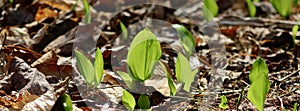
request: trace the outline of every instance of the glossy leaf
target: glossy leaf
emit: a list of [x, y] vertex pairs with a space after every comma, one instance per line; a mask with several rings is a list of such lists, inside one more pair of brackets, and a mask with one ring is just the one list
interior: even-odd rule
[[160, 58], [162, 54], [160, 47], [160, 43], [156, 38], [154, 34], [147, 28], [138, 33], [131, 44], [130, 48], [128, 53], [127, 60], [128, 65], [129, 73], [133, 78], [140, 82], [141, 82], [150, 78], [151, 77], [155, 66], [157, 62]]
[[262, 111], [264, 107], [264, 103], [266, 98], [266, 96], [270, 88], [270, 84], [268, 78], [268, 69], [265, 62], [260, 58], [258, 58], [254, 63], [252, 66], [252, 69], [249, 76], [251, 83], [251, 85], [249, 89], [247, 94], [247, 98], [254, 104], [259, 111]]
[[220, 102], [219, 107], [223, 109], [227, 109], [228, 107], [228, 103], [227, 105], [228, 102], [226, 96], [222, 95], [221, 98], [221, 104]]
[[176, 74], [176, 77], [178, 81], [184, 83], [184, 90], [188, 92], [190, 91], [190, 87], [192, 83], [194, 80], [195, 74], [199, 71], [195, 70], [193, 72], [189, 63], [189, 62], [185, 56], [180, 53], [179, 52], [176, 62], [176, 66], [175, 70]]
[[186, 53], [189, 58], [190, 56], [193, 52], [195, 49], [195, 42], [193, 36], [190, 31], [183, 26], [178, 24], [173, 24], [172, 27], [176, 29], [179, 37], [180, 39], [181, 44]]
[[117, 72], [121, 77], [122, 79], [130, 90], [131, 89], [134, 87], [132, 85], [133, 81], [129, 74], [125, 73], [126, 72], [117, 71]]
[[267, 64], [264, 62], [262, 58], [259, 58], [253, 63], [252, 68], [250, 72], [249, 78], [251, 83], [257, 78], [255, 77], [259, 77], [258, 76], [263, 74], [267, 75], [269, 73]]
[[90, 85], [93, 83], [95, 75], [94, 77], [94, 68], [92, 64], [88, 58], [80, 52], [77, 50], [75, 50], [76, 60], [77, 60], [77, 64], [79, 71], [83, 76], [87, 83]]
[[85, 23], [89, 24], [90, 22], [91, 24], [91, 19], [90, 6], [87, 0], [83, 0], [84, 9], [85, 19]]
[[63, 94], [62, 96], [62, 100], [64, 111], [72, 111], [73, 110], [71, 97], [67, 94]]
[[133, 98], [132, 94], [125, 90], [123, 90], [122, 100], [123, 106], [124, 104], [126, 108], [130, 110], [133, 110], [135, 107], [136, 103], [134, 97]]
[[170, 95], [175, 96], [176, 95], [176, 91], [177, 91], [173, 81], [171, 77], [166, 69], [165, 65], [161, 62], [160, 63], [160, 64], [163, 68], [165, 73], [167, 76], [168, 81], [168, 85], [170, 89]]
[[126, 40], [128, 36], [128, 32], [126, 26], [124, 25], [122, 21], [120, 21], [120, 26], [122, 33], [122, 37]]
[[284, 17], [288, 17], [291, 12], [293, 0], [272, 0], [272, 4], [273, 6], [280, 15]]
[[95, 79], [95, 87], [99, 85], [101, 82], [103, 76], [103, 72], [104, 64], [102, 53], [99, 48], [97, 48], [96, 53], [94, 64]]
[[252, 2], [251, 0], [246, 0], [246, 1], [248, 8], [250, 17], [255, 17], [256, 13], [256, 7]]
[[211, 21], [213, 17], [217, 16], [219, 9], [219, 8], [215, 0], [204, 0], [204, 7], [202, 8], [203, 16], [204, 16], [206, 20]]
[[148, 97], [146, 95], [142, 94], [141, 94], [138, 100], [138, 106], [142, 109], [149, 109], [150, 107], [150, 101]]

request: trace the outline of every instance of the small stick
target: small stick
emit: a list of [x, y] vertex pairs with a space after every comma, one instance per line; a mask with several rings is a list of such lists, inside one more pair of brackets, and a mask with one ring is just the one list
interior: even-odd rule
[[298, 70], [294, 72], [291, 74], [277, 80], [280, 82], [290, 77], [295, 74], [297, 74], [300, 70], [299, 68]]

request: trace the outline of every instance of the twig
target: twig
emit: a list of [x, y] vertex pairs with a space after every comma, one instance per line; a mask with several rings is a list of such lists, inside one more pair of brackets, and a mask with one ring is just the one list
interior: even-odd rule
[[297, 74], [300, 70], [299, 68], [297, 71], [293, 72], [293, 73], [286, 76], [277, 80], [280, 82], [290, 77], [295, 74]]

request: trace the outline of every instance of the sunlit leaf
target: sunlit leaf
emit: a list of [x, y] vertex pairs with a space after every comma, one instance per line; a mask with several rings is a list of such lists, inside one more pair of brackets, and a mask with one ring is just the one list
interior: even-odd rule
[[256, 13], [256, 8], [254, 4], [253, 4], [251, 0], [246, 0], [249, 12], [250, 17], [255, 17]]
[[134, 97], [133, 98], [132, 94], [125, 90], [123, 90], [122, 101], [123, 105], [125, 105], [127, 109], [132, 110], [133, 110], [136, 104]]
[[183, 26], [178, 24], [173, 24], [172, 27], [176, 29], [179, 37], [180, 39], [181, 44], [187, 55], [187, 57], [191, 57], [190, 56], [193, 52], [195, 49], [195, 44], [193, 36], [190, 31]]
[[215, 0], [204, 0], [204, 7], [202, 8], [203, 16], [204, 16], [206, 20], [211, 21], [213, 17], [217, 16], [219, 9], [219, 8]]
[[62, 101], [64, 109], [64, 111], [72, 111], [73, 110], [71, 97], [67, 94], [63, 94], [62, 97]]
[[95, 87], [99, 85], [102, 79], [103, 75], [104, 62], [103, 60], [102, 53], [99, 48], [97, 48], [96, 53], [94, 64], [95, 79]]
[[256, 79], [256, 77], [263, 74], [267, 75], [269, 73], [267, 64], [264, 62], [262, 58], [259, 58], [253, 63], [252, 68], [250, 72], [249, 78], [251, 83]]
[[190, 87], [192, 83], [194, 80], [195, 75], [198, 71], [196, 70], [192, 71], [191, 67], [189, 63], [189, 62], [185, 56], [180, 53], [179, 52], [176, 62], [176, 66], [175, 70], [176, 74], [176, 77], [178, 81], [184, 83], [184, 90], [188, 92], [190, 91]]
[[221, 104], [220, 102], [219, 107], [223, 109], [227, 109], [228, 107], [228, 103], [227, 105], [228, 102], [226, 96], [222, 95], [221, 98]]
[[130, 90], [131, 89], [134, 87], [132, 85], [133, 81], [129, 74], [125, 73], [126, 72], [117, 71], [117, 72], [121, 77], [122, 79]]
[[280, 15], [284, 17], [288, 17], [291, 12], [293, 1], [294, 0], [272, 0], [272, 4], [273, 6]]
[[163, 68], [165, 73], [167, 76], [168, 81], [168, 85], [170, 89], [170, 95], [175, 96], [176, 95], [176, 91], [177, 91], [173, 81], [171, 77], [166, 69], [165, 65], [161, 62], [160, 63], [160, 64]]
[[75, 50], [75, 52], [77, 63], [78, 68], [80, 73], [81, 73], [88, 84], [91, 85], [94, 80], [94, 68], [92, 64], [88, 58], [80, 52], [77, 50]]
[[270, 88], [270, 85], [268, 77], [268, 67], [267, 67], [265, 62], [260, 58], [258, 58], [254, 63], [252, 66], [252, 69], [249, 76], [251, 83], [251, 85], [249, 89], [247, 94], [247, 98], [254, 104], [259, 111], [262, 111], [264, 107], [264, 103], [266, 98], [266, 96]]
[[293, 107], [293, 111], [297, 111], [298, 109], [298, 103], [296, 102]]
[[89, 24], [90, 22], [91, 24], [91, 19], [90, 6], [87, 0], [83, 0], [84, 9], [85, 19], [85, 23]]
[[146, 95], [142, 94], [141, 94], [138, 100], [138, 106], [142, 109], [149, 109], [150, 107], [150, 101], [148, 97]]
[[296, 37], [299, 27], [298, 25], [294, 25], [292, 29], [292, 35], [294, 43], [294, 47], [296, 43], [295, 44]]
[[126, 26], [122, 23], [124, 22], [120, 21], [120, 27], [122, 31], [122, 37], [126, 40], [128, 36], [128, 32]]
[[140, 82], [141, 82], [148, 79], [152, 76], [153, 71], [156, 64], [160, 58], [162, 54], [160, 47], [160, 43], [156, 38], [154, 34], [147, 28], [138, 33], [131, 44], [128, 54], [127, 59], [128, 66], [129, 72], [133, 78]]

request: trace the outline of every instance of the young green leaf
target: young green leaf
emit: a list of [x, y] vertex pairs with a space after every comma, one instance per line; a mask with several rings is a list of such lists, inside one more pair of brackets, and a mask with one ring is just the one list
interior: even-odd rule
[[77, 50], [75, 50], [75, 52], [78, 68], [80, 73], [81, 73], [88, 84], [89, 85], [91, 85], [94, 81], [94, 67], [88, 58], [80, 52]]
[[191, 67], [189, 63], [189, 62], [185, 56], [180, 53], [179, 52], [176, 62], [176, 68], [175, 66], [176, 77], [179, 82], [183, 82], [184, 84], [184, 90], [188, 92], [190, 91], [190, 87], [192, 83], [194, 80], [195, 74], [199, 71], [197, 70], [192, 71]]
[[297, 111], [298, 110], [297, 106], [298, 108], [298, 103], [296, 102], [293, 107], [293, 111]]
[[269, 73], [267, 64], [264, 62], [262, 58], [259, 58], [253, 63], [252, 68], [250, 72], [249, 79], [251, 83], [260, 75], [264, 74], [267, 75]]
[[87, 0], [83, 0], [84, 9], [85, 19], [85, 23], [89, 24], [90, 22], [91, 24], [91, 19], [90, 6]]
[[62, 100], [64, 111], [72, 111], [73, 109], [72, 105], [72, 101], [69, 95], [67, 94], [63, 94], [62, 96]]
[[136, 103], [134, 97], [133, 98], [132, 94], [125, 90], [123, 90], [122, 101], [122, 102], [128, 110], [133, 110], [135, 107]]
[[237, 110], [239, 106], [243, 97], [244, 93], [244, 88], [243, 88], [239, 95], [237, 102], [236, 108]]
[[251, 85], [249, 89], [247, 94], [247, 98], [254, 104], [259, 111], [262, 111], [264, 107], [264, 103], [266, 98], [266, 96], [270, 88], [270, 84], [268, 78], [268, 68], [265, 62], [260, 58], [258, 58], [254, 63], [252, 66], [252, 70], [250, 72], [249, 78], [251, 82]]
[[162, 67], [163, 67], [164, 71], [167, 76], [168, 81], [168, 85], [170, 89], [170, 95], [175, 96], [176, 95], [176, 91], [177, 91], [173, 81], [171, 77], [166, 69], [165, 65], [161, 62], [159, 62]]
[[294, 47], [296, 43], [295, 42], [297, 34], [299, 27], [298, 25], [294, 25], [292, 29], [292, 35], [294, 43]]
[[129, 73], [133, 78], [140, 82], [141, 82], [150, 78], [151, 77], [155, 66], [157, 62], [160, 58], [162, 54], [160, 47], [160, 43], [156, 38], [154, 34], [147, 28], [138, 33], [131, 44], [127, 57], [127, 61], [128, 65]]
[[150, 107], [150, 101], [148, 97], [146, 95], [142, 94], [141, 94], [138, 100], [138, 106], [142, 109], [149, 109]]
[[78, 0], [76, 0], [75, 4], [73, 5], [71, 10], [74, 11], [75, 11], [76, 6], [77, 8]]
[[126, 72], [117, 71], [117, 72], [121, 77], [122, 79], [130, 90], [131, 89], [133, 88], [132, 82], [133, 84], [133, 79], [131, 78], [129, 74], [125, 73]]
[[126, 40], [128, 36], [128, 32], [125, 26], [121, 20], [120, 22], [120, 26], [122, 33], [123, 40], [124, 38]]
[[280, 15], [284, 17], [288, 17], [291, 11], [293, 0], [272, 0], [272, 4], [275, 9]]
[[103, 60], [102, 53], [99, 48], [97, 48], [96, 53], [94, 64], [95, 79], [95, 87], [99, 85], [101, 82], [103, 75], [104, 62]]
[[191, 57], [190, 56], [193, 52], [195, 49], [195, 42], [193, 36], [190, 31], [183, 26], [178, 24], [173, 24], [172, 27], [176, 29], [179, 37], [180, 39], [181, 44], [187, 55], [187, 57]]
[[204, 6], [202, 10], [203, 15], [207, 21], [211, 21], [213, 17], [217, 16], [219, 9], [219, 8], [215, 0], [204, 0]]
[[246, 0], [249, 12], [250, 16], [251, 17], [255, 17], [256, 13], [256, 7], [252, 2], [251, 0]]
[[14, 0], [9, 0], [10, 4], [13, 4]]
[[227, 105], [228, 102], [226, 96], [222, 95], [221, 98], [221, 104], [220, 102], [219, 107], [223, 109], [227, 109], [228, 107], [228, 103]]

